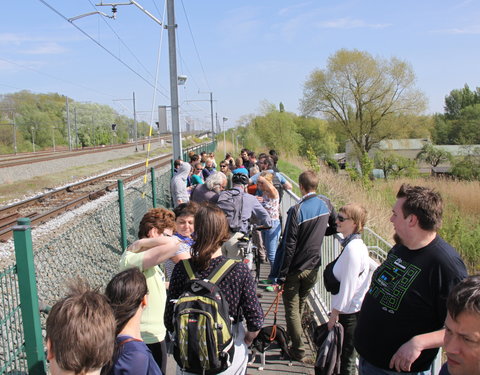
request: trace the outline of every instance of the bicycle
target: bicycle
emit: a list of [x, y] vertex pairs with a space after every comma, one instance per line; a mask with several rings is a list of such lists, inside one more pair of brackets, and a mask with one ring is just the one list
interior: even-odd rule
[[260, 279], [260, 266], [262, 262], [261, 259], [260, 253], [257, 246], [253, 242], [253, 234], [254, 230], [264, 230], [270, 228], [260, 225], [254, 224], [250, 224], [247, 232], [243, 237], [239, 239], [237, 245], [241, 253], [245, 263], [248, 267], [251, 272], [253, 270], [253, 266], [255, 263], [255, 282], [258, 283]]

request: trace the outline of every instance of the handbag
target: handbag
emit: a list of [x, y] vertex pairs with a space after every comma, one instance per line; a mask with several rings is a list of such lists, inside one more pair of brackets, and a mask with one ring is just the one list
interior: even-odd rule
[[325, 268], [323, 272], [323, 275], [324, 285], [327, 291], [334, 295], [338, 294], [340, 287], [340, 281], [336, 279], [335, 274], [334, 276], [333, 269], [335, 264], [339, 258], [339, 255], [335, 260], [329, 263]]

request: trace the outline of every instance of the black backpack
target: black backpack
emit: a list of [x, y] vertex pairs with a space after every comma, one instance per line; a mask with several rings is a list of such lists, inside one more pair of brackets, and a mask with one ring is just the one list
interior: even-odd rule
[[282, 184], [281, 184], [280, 180], [277, 175], [276, 172], [273, 172], [273, 177], [272, 182], [274, 186], [277, 190], [279, 195], [279, 200], [281, 203], [284, 192], [284, 189]]
[[180, 296], [175, 304], [173, 317], [174, 331], [173, 341], [174, 347], [174, 357], [177, 363], [182, 370], [197, 374], [217, 374], [226, 370], [231, 364], [235, 350], [232, 329], [233, 318], [229, 316], [229, 306], [218, 284], [235, 265], [237, 261], [226, 259], [215, 267], [207, 279], [198, 279], [193, 271], [189, 260], [182, 261], [189, 278], [186, 289]]
[[244, 193], [236, 189], [230, 189], [221, 192], [218, 197], [217, 204], [218, 207], [223, 210], [226, 215], [227, 219], [230, 229], [234, 232], [239, 232], [242, 227], [243, 222], [242, 221], [243, 195]]

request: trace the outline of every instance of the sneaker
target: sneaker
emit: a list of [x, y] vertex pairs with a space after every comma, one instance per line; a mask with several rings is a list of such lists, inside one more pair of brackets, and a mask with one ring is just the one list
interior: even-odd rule
[[274, 292], [275, 290], [276, 289], [272, 286], [268, 286], [264, 289], [269, 292]]
[[265, 285], [271, 285], [272, 283], [270, 280], [266, 279], [264, 280], [260, 280], [259, 283]]

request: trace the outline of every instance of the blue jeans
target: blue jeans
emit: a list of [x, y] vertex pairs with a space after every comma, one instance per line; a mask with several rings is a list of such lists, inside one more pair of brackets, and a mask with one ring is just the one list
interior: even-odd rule
[[[399, 372], [386, 370], [381, 368], [379, 368], [373, 365], [360, 356], [359, 361], [359, 375], [396, 375], [400, 374]], [[426, 370], [428, 371], [416, 372], [410, 372], [407, 374], [416, 375], [431, 375], [431, 370]]]
[[271, 267], [271, 271], [268, 277], [268, 279], [274, 283], [276, 283], [276, 281], [279, 275], [281, 268], [283, 264], [284, 256], [284, 250], [283, 246], [280, 245], [276, 250], [275, 257], [275, 259]]
[[280, 220], [272, 220], [272, 225], [270, 229], [261, 231], [264, 245], [267, 253], [267, 257], [271, 266], [273, 266], [275, 260], [275, 256], [281, 231]]

